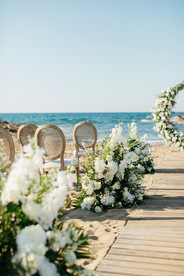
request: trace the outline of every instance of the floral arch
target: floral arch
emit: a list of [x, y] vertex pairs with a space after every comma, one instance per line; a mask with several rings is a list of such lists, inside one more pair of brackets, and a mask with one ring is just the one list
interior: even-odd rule
[[184, 135], [183, 131], [179, 131], [177, 127], [171, 119], [172, 113], [173, 112], [171, 112], [174, 107], [176, 103], [175, 97], [178, 95], [179, 91], [183, 90], [184, 88], [184, 82], [181, 83], [173, 87], [161, 92], [156, 101], [155, 104], [153, 111], [153, 120], [155, 124], [155, 129], [165, 141], [168, 145], [173, 146], [173, 148], [177, 151], [183, 151], [184, 149]]

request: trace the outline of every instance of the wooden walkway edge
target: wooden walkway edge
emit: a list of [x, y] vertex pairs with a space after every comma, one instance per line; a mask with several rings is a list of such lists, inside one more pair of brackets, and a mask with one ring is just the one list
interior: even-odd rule
[[153, 177], [153, 181], [148, 193], [149, 196], [141, 206], [130, 214], [127, 218], [127, 223], [123, 231], [118, 237], [101, 263], [98, 267], [96, 271], [105, 276], [123, 276], [127, 275], [142, 276], [180, 276], [184, 275], [184, 152], [173, 153], [162, 163], [160, 163]]

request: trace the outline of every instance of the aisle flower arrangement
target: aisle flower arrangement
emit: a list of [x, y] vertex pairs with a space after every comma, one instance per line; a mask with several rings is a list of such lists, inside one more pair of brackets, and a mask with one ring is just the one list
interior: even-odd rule
[[78, 206], [85, 210], [93, 210], [98, 213], [102, 212], [103, 209], [110, 208], [120, 208], [123, 206], [135, 206], [141, 202], [142, 202], [145, 192], [141, 185], [143, 174], [142, 167], [138, 167], [138, 161], [140, 158], [139, 153], [136, 152], [136, 148], [130, 151], [122, 135], [122, 127], [119, 125], [112, 129], [112, 132], [110, 136], [106, 136], [102, 144], [102, 151], [101, 155], [97, 150], [95, 154], [88, 152], [86, 156], [86, 160], [83, 165], [83, 166], [87, 173], [86, 177], [81, 177], [79, 189], [80, 190], [77, 202]]
[[152, 156], [151, 155], [151, 149], [150, 144], [146, 142], [146, 139], [147, 135], [144, 135], [142, 138], [139, 134], [137, 130], [137, 127], [135, 122], [132, 122], [130, 126], [129, 125], [129, 130], [128, 135], [126, 141], [127, 146], [130, 152], [135, 151], [139, 158], [137, 161], [137, 165], [140, 170], [144, 173], [149, 173], [154, 172], [154, 161]]
[[[71, 175], [60, 171], [56, 173], [54, 172], [40, 176], [39, 171], [39, 167], [42, 157], [42, 151], [38, 148], [34, 148], [34, 145], [28, 145], [26, 149], [27, 157], [21, 157], [18, 161], [13, 164], [7, 180], [3, 185], [1, 192], [0, 213], [0, 259], [1, 275], [27, 275], [38, 275], [45, 276], [50, 275], [54, 276], [65, 275], [92, 275], [81, 267], [76, 265], [76, 260], [89, 256], [88, 245], [88, 238], [84, 234], [82, 230], [78, 230], [76, 226], [72, 223], [68, 224], [63, 222], [59, 216], [59, 209], [64, 206], [69, 187], [72, 188], [72, 180]], [[3, 158], [2, 153], [0, 157]]]
[[155, 124], [155, 129], [165, 141], [169, 146], [173, 146], [173, 148], [177, 151], [183, 151], [184, 147], [184, 135], [183, 131], [179, 131], [175, 124], [171, 121], [172, 112], [171, 112], [176, 103], [175, 97], [178, 95], [179, 91], [183, 90], [184, 88], [184, 81], [176, 86], [168, 89], [162, 92], [161, 93], [158, 97], [155, 103], [155, 105], [153, 111], [153, 120]]

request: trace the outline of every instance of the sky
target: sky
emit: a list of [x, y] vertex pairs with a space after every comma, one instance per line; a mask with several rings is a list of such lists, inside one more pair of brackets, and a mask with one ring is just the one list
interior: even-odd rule
[[[0, 0], [0, 88], [1, 102], [0, 113], [28, 112], [150, 112], [159, 93], [163, 90], [176, 85], [184, 80], [184, 0], [39, 0]], [[180, 91], [175, 111], [184, 111], [184, 91]]]

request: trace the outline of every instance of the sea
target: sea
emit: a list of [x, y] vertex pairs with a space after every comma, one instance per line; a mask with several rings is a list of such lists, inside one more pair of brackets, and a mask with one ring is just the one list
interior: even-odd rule
[[[92, 122], [90, 123], [94, 124], [98, 132], [98, 141], [99, 143], [104, 139], [106, 135], [110, 134], [115, 125], [122, 123], [123, 131], [123, 135], [126, 136], [128, 132], [128, 124], [129, 126], [133, 120], [136, 123], [138, 132], [141, 136], [147, 134], [147, 141], [152, 145], [163, 145], [164, 141], [153, 128], [154, 126], [152, 119], [152, 112], [140, 112], [118, 113], [112, 113], [0, 113], [0, 120], [4, 120], [10, 123], [28, 123], [35, 124], [39, 126], [45, 124], [52, 124], [56, 125], [60, 127], [64, 133], [67, 141], [72, 142], [72, 132], [73, 128], [78, 122], [85, 121]], [[184, 115], [184, 112], [173, 112], [172, 118], [175, 122], [178, 115]], [[181, 130], [184, 130], [184, 123], [176, 123], [178, 128]]]

